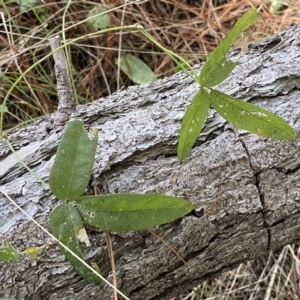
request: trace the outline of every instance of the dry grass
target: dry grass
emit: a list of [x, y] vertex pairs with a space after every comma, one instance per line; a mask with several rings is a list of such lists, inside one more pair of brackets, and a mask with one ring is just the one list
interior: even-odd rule
[[299, 245], [288, 246], [285, 247], [280, 251], [270, 253], [268, 257], [264, 257], [241, 265], [234, 270], [225, 273], [216, 279], [205, 282], [195, 289], [195, 291], [188, 295], [179, 299], [184, 300], [198, 300], [202, 299], [217, 300], [242, 300], [246, 299], [253, 300], [267, 300], [271, 299], [282, 300], [293, 300], [300, 299], [300, 249]]
[[[214, 6], [211, 0], [196, 1], [190, 0], [181, 1], [177, 0], [147, 1], [126, 1], [130, 4], [123, 5], [124, 1], [107, 0], [99, 1], [71, 1], [66, 13], [64, 27], [62, 26], [64, 13], [68, 2], [46, 0], [37, 10], [29, 9], [24, 12], [20, 12], [20, 6], [14, 2], [1, 9], [3, 22], [0, 26], [0, 57], [1, 75], [0, 104], [15, 80], [35, 62], [49, 53], [48, 38], [64, 30], [66, 42], [78, 37], [83, 37], [80, 41], [72, 44], [68, 48], [77, 102], [83, 104], [116, 92], [121, 87], [126, 87], [133, 84], [128, 77], [119, 70], [115, 63], [118, 56], [130, 53], [140, 58], [149, 65], [158, 77], [168, 76], [174, 73], [175, 67], [174, 62], [138, 32], [112, 32], [92, 37], [85, 37], [86, 34], [91, 32], [85, 21], [90, 10], [100, 3], [108, 8], [112, 27], [139, 23], [162, 45], [182, 56], [187, 57], [193, 65], [206, 59], [208, 55], [221, 40], [237, 19], [254, 5], [250, 0], [232, 0], [220, 6]], [[55, 111], [57, 102], [52, 58], [50, 57], [29, 72], [16, 86], [13, 90], [6, 105], [3, 127], [7, 129], [29, 120]], [[277, 15], [270, 13], [269, 4], [264, 4], [257, 26], [257, 33], [254, 38], [272, 34], [287, 28], [299, 21], [298, 0], [292, 0], [287, 8]]]
[[[254, 0], [230, 0], [226, 3], [218, 6], [213, 5], [216, 1], [206, 0], [200, 1], [187, 0], [135, 1], [124, 5], [124, 1], [107, 0], [98, 1], [72, 0], [66, 13], [64, 31], [67, 42], [78, 37], [84, 37], [70, 46], [68, 48], [77, 103], [86, 103], [113, 93], [121, 87], [126, 87], [133, 84], [118, 68], [114, 62], [118, 55], [130, 53], [140, 58], [149, 65], [158, 77], [171, 75], [175, 69], [174, 62], [138, 32], [112, 32], [92, 37], [84, 36], [92, 30], [84, 23], [88, 13], [99, 2], [108, 8], [112, 27], [139, 23], [162, 45], [182, 56], [187, 57], [192, 64], [196, 64], [206, 59], [208, 55], [222, 39], [239, 17], [253, 6], [258, 7], [262, 1]], [[41, 7], [47, 10], [48, 16], [29, 9], [22, 13], [18, 4], [13, 1], [0, 9], [2, 16], [0, 27], [0, 84], [0, 104], [16, 79], [35, 62], [50, 53], [47, 39], [62, 31], [63, 15], [68, 2], [45, 0]], [[181, 298], [184, 299], [300, 299], [299, 276], [299, 245], [286, 247], [280, 252], [250, 263], [240, 265], [237, 269], [223, 274], [220, 278], [203, 283], [196, 292]], [[26, 75], [14, 88], [6, 104], [3, 127], [7, 129], [55, 111], [57, 103], [55, 81], [52, 58], [50, 56]], [[300, 22], [300, 0], [290, 0], [288, 7], [276, 14], [270, 13], [269, 2], [263, 5], [253, 38], [258, 39], [282, 31]]]

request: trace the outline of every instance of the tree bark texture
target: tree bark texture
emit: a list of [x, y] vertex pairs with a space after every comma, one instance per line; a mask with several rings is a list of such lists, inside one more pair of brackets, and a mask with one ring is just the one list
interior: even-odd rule
[[[92, 178], [110, 193], [132, 192], [137, 193], [158, 193], [183, 197], [190, 200], [196, 206], [193, 213], [173, 223], [157, 227], [153, 230], [175, 249], [185, 259], [186, 265], [157, 239], [146, 231], [111, 234], [115, 258], [119, 289], [132, 300], [165, 300], [184, 293], [204, 280], [241, 263], [300, 239], [300, 155], [299, 140], [288, 142], [270, 140], [236, 129], [229, 125], [211, 109], [204, 129], [188, 158], [181, 163], [177, 160], [176, 149], [182, 117], [198, 86], [183, 72], [147, 85], [135, 86], [108, 97], [77, 108], [70, 119], [83, 119], [87, 129], [97, 127], [99, 131], [99, 143]], [[299, 134], [300, 122], [300, 25], [289, 30], [251, 45], [248, 54], [240, 55], [238, 50], [231, 51], [228, 58], [239, 62], [230, 77], [217, 88], [222, 91], [270, 110], [286, 119]], [[75, 274], [69, 264], [58, 250], [56, 245], [41, 253], [41, 261], [35, 262], [23, 256], [20, 261], [0, 264], [0, 299], [110, 299], [113, 290], [105, 284], [98, 286], [88, 284]], [[31, 174], [19, 163], [3, 139], [0, 143], [0, 185], [23, 209], [42, 225], [48, 228], [48, 214], [59, 203], [52, 194]], [[56, 149], [65, 128], [54, 123], [55, 114], [8, 135], [8, 139], [24, 162], [47, 182]], [[4, 197], [0, 194], [0, 234], [2, 243], [7, 237], [18, 250], [53, 242], [48, 236], [31, 222]], [[111, 269], [103, 232], [88, 227], [92, 247], [85, 249], [85, 257], [98, 263], [104, 276], [111, 280]]]

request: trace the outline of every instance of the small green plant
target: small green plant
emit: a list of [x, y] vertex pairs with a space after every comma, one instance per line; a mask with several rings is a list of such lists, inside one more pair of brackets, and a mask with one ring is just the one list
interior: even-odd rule
[[20, 254], [10, 243], [8, 239], [6, 239], [5, 242], [5, 246], [0, 249], [0, 261], [11, 261], [18, 260], [20, 256]]
[[[296, 134], [292, 127], [284, 120], [278, 116], [259, 107], [243, 101], [216, 90], [212, 89], [212, 87], [224, 81], [235, 67], [236, 63], [226, 60], [226, 54], [237, 38], [244, 32], [256, 23], [257, 15], [257, 10], [253, 9], [242, 16], [220, 44], [215, 49], [202, 68], [199, 76], [194, 77], [195, 81], [199, 83], [200, 89], [194, 97], [184, 116], [182, 122], [177, 154], [179, 159], [182, 160], [187, 156], [200, 133], [204, 125], [210, 105], [226, 120], [238, 128], [246, 130], [257, 135], [280, 140], [295, 140]], [[242, 52], [244, 51], [245, 46], [241, 44]]]
[[[57, 151], [55, 160], [50, 173], [49, 182], [50, 189], [56, 197], [65, 202], [54, 208], [49, 217], [49, 223], [52, 234], [81, 258], [83, 257], [78, 240], [79, 231], [84, 229], [84, 224], [96, 227], [100, 229], [113, 232], [120, 231], [132, 231], [144, 229], [173, 221], [185, 215], [193, 209], [193, 205], [184, 199], [156, 194], [115, 194], [91, 196], [85, 196], [83, 195], [91, 176], [98, 139], [97, 130], [92, 130], [93, 139], [91, 141], [88, 135], [83, 128], [83, 121], [76, 120], [68, 123], [64, 134]], [[60, 246], [61, 250], [78, 274], [91, 283], [97, 284], [101, 281], [96, 275], [91, 273], [89, 269], [80, 262], [70, 253]]]
[[[98, 140], [98, 129], [92, 128], [92, 140], [83, 128], [83, 121], [75, 120], [69, 122], [59, 145], [49, 178], [49, 187], [53, 194], [64, 202], [54, 208], [49, 217], [49, 227], [55, 238], [60, 241], [59, 245], [60, 249], [78, 274], [88, 282], [98, 284], [102, 281], [97, 275], [90, 271], [88, 267], [80, 262], [73, 254], [84, 260], [79, 241], [89, 244], [84, 225], [85, 224], [104, 230], [113, 232], [142, 230], [151, 227], [173, 221], [187, 214], [193, 209], [193, 205], [185, 199], [156, 194], [115, 194], [91, 196], [85, 196], [84, 194], [91, 176]], [[50, 245], [44, 245], [40, 247], [31, 247], [20, 253], [6, 239], [5, 246], [0, 249], [0, 261], [11, 261], [18, 260], [21, 254], [26, 254], [35, 261], [39, 258], [37, 253]], [[98, 273], [100, 269], [94, 261], [91, 265]], [[63, 245], [67, 246], [71, 252], [67, 251]]]
[[22, 254], [24, 254], [28, 255], [31, 259], [35, 260], [39, 260], [38, 254], [43, 250], [49, 246], [52, 246], [48, 244], [45, 244], [40, 247], [30, 247], [21, 252], [20, 252], [11, 245], [8, 239], [6, 239], [5, 242], [5, 246], [0, 249], [0, 261], [15, 261], [19, 259]]
[[235, 126], [261, 136], [281, 140], [293, 140], [297, 137], [294, 130], [286, 121], [270, 112], [250, 103], [245, 102], [213, 89], [212, 87], [224, 81], [230, 74], [237, 64], [226, 59], [226, 55], [230, 47], [241, 34], [256, 23], [257, 13], [257, 9], [252, 9], [241, 17], [237, 22], [233, 28], [216, 48], [202, 67], [200, 75], [194, 79], [201, 85], [200, 89], [194, 97], [183, 118], [177, 152], [179, 160], [183, 160], [186, 157], [192, 148], [204, 125], [210, 105], [226, 120]]

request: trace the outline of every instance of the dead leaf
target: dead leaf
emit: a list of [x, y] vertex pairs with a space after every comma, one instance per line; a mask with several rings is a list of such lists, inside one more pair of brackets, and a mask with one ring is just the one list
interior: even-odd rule
[[81, 242], [86, 244], [87, 247], [91, 246], [91, 243], [90, 242], [87, 234], [85, 228], [80, 228], [78, 231], [77, 235], [77, 239]]

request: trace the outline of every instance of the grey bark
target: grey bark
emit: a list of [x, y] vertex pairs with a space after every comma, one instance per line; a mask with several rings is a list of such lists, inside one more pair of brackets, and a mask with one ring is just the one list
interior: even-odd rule
[[[87, 128], [97, 127], [99, 131], [99, 145], [93, 172], [93, 179], [106, 186], [109, 192], [160, 193], [179, 196], [190, 200], [195, 206], [195, 212], [175, 222], [154, 229], [165, 241], [171, 244], [188, 263], [184, 264], [168, 248], [146, 231], [112, 234], [119, 289], [131, 299], [169, 299], [173, 296], [183, 294], [204, 280], [241, 263], [293, 242], [299, 240], [300, 160], [299, 139], [292, 142], [282, 142], [259, 137], [231, 127], [211, 109], [204, 129], [189, 157], [181, 164], [176, 157], [176, 148], [181, 120], [189, 102], [197, 90], [197, 85], [182, 72], [171, 77], [146, 85], [132, 87], [111, 96], [77, 108], [70, 118], [84, 119]], [[230, 53], [229, 58], [239, 63], [230, 77], [218, 87], [222, 91], [251, 102], [270, 110], [285, 118], [299, 133], [300, 99], [300, 25], [287, 31], [251, 45], [248, 55], [240, 55], [236, 49]], [[19, 262], [0, 263], [0, 299], [110, 299], [113, 290], [104, 284], [97, 286], [86, 283], [75, 274], [55, 245], [42, 253], [43, 262], [34, 262], [24, 256]], [[59, 203], [44, 186], [20, 164], [19, 164], [3, 139], [0, 143], [0, 185], [23, 209], [47, 229], [48, 214]], [[8, 139], [24, 162], [47, 182], [56, 149], [65, 127], [57, 125], [53, 126], [53, 115], [9, 135]], [[2, 242], [7, 236], [18, 250], [23, 250], [27, 247], [52, 242], [50, 238], [22, 215], [4, 196], [0, 195], [0, 234]], [[97, 262], [106, 278], [111, 280], [110, 265], [102, 231], [88, 229], [92, 246], [85, 250], [85, 256]]]

